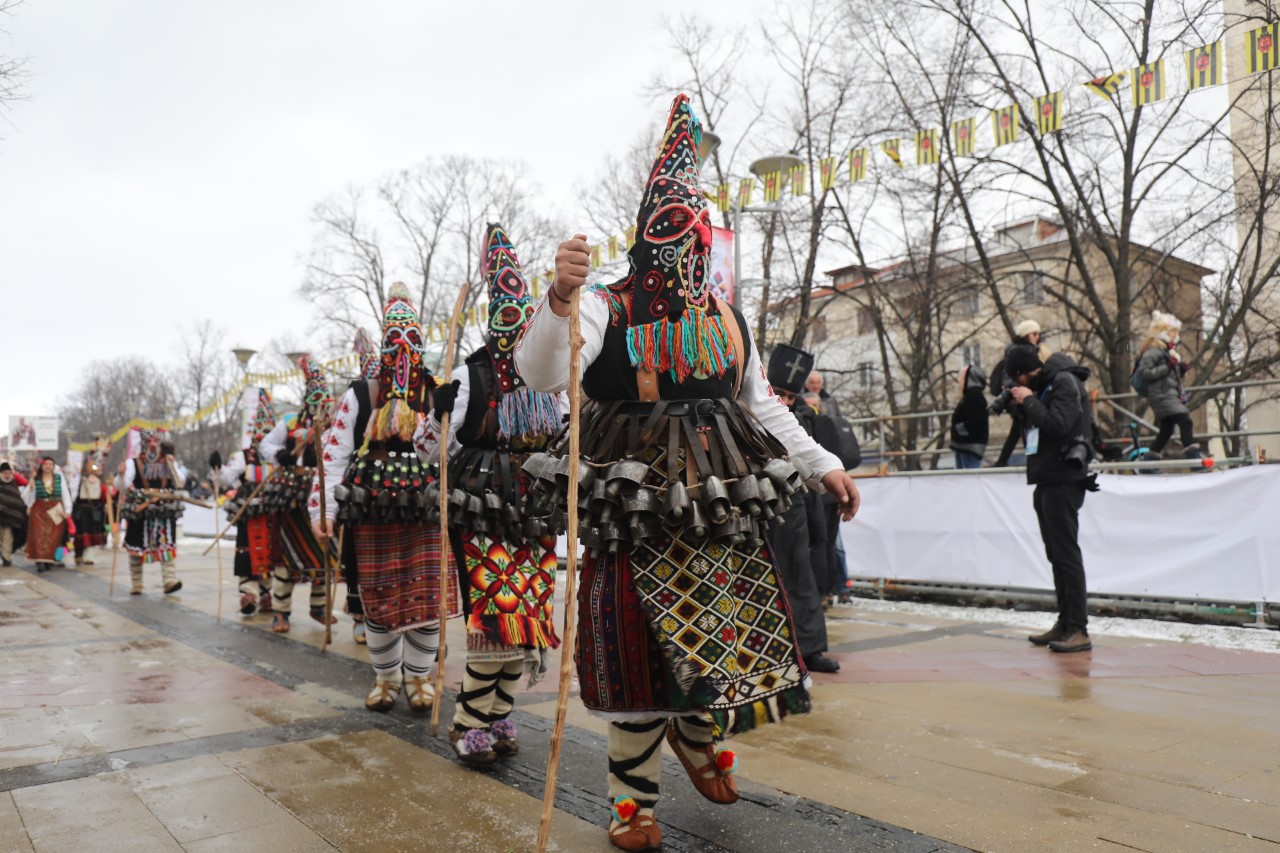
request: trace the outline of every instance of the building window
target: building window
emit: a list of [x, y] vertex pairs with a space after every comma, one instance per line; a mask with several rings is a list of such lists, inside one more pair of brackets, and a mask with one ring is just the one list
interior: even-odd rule
[[828, 336], [826, 321], [824, 317], [817, 317], [810, 320], [809, 337], [810, 343], [819, 343], [825, 341]]
[[956, 311], [959, 317], [973, 317], [978, 315], [981, 311], [981, 301], [979, 292], [976, 290], [962, 294], [957, 300], [956, 305]]
[[857, 335], [862, 336], [874, 333], [874, 323], [871, 312], [868, 308], [859, 308], [857, 312]]
[[1043, 273], [1037, 272], [1023, 273], [1022, 288], [1022, 301], [1027, 304], [1041, 304], [1045, 302], [1045, 277]]
[[981, 367], [982, 362], [981, 357], [981, 346], [976, 343], [967, 343], [962, 346], [961, 352], [962, 358], [962, 365], [972, 365], [976, 367]]
[[874, 364], [871, 362], [860, 362], [857, 366], [858, 386], [863, 389], [870, 389], [874, 381]]

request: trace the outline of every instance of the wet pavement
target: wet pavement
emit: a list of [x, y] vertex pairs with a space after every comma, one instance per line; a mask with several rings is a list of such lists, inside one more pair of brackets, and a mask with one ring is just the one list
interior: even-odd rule
[[[335, 644], [321, 653], [322, 627], [307, 617], [302, 587], [291, 633], [272, 635], [269, 616], [240, 617], [225, 548], [222, 619], [217, 620], [217, 560], [184, 546], [178, 563], [184, 590], [164, 597], [150, 568], [144, 596], [130, 597], [123, 557], [109, 598], [110, 554], [97, 554], [98, 566], [38, 574], [20, 563], [0, 574], [0, 850], [531, 851], [536, 834], [556, 685], [550, 679], [516, 696], [523, 751], [496, 771], [482, 774], [459, 766], [443, 734], [453, 706], [446, 700], [439, 739], [403, 702], [385, 716], [362, 708], [373, 677], [345, 615], [334, 629]], [[815, 676], [814, 713], [737, 737], [743, 800], [729, 809], [701, 801], [674, 760], [666, 758], [660, 809], [668, 851], [1280, 850], [1280, 654], [1094, 632], [1094, 652], [1062, 656], [1029, 646], [1024, 637], [1038, 628], [1010, 626], [983, 614], [899, 612], [857, 603], [829, 611], [829, 633], [840, 673]], [[574, 701], [568, 716], [551, 849], [606, 852], [605, 727]], [[454, 648], [446, 673], [451, 696], [462, 676], [461, 622], [448, 625]]]

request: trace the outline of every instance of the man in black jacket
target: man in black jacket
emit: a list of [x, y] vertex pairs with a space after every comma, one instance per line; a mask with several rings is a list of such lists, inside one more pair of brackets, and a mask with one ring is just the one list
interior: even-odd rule
[[1034, 347], [1016, 346], [1006, 354], [1005, 372], [1015, 383], [1011, 393], [1027, 427], [1024, 441], [1027, 455], [1027, 481], [1035, 487], [1033, 501], [1047, 555], [1052, 567], [1059, 612], [1058, 621], [1048, 632], [1028, 638], [1035, 645], [1048, 645], [1053, 652], [1082, 652], [1092, 648], [1087, 629], [1087, 597], [1085, 571], [1078, 542], [1079, 514], [1087, 491], [1097, 490], [1096, 477], [1088, 474], [1090, 418], [1086, 411], [1083, 384], [1090, 372], [1059, 352], [1042, 363]]

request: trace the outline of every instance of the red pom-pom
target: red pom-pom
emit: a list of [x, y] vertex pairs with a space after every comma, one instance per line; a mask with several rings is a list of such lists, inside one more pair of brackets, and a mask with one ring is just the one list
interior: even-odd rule
[[738, 759], [735, 752], [731, 750], [718, 750], [715, 757], [717, 770], [723, 775], [727, 776], [732, 774], [736, 771], [738, 764]]
[[614, 801], [613, 808], [613, 816], [616, 821], [623, 824], [629, 823], [638, 811], [638, 805], [634, 799], [630, 797], [620, 797]]
[[494, 400], [491, 400], [488, 405], [490, 409], [496, 409], [498, 406], [498, 402]]

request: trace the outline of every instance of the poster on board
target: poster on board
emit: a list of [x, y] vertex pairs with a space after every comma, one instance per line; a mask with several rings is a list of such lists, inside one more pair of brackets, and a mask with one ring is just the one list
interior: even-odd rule
[[712, 246], [707, 274], [713, 292], [716, 297], [734, 305], [735, 294], [734, 269], [734, 246], [735, 232], [726, 228], [712, 227]]
[[59, 419], [54, 416], [30, 416], [10, 415], [8, 428], [9, 452], [56, 450], [59, 446]]

